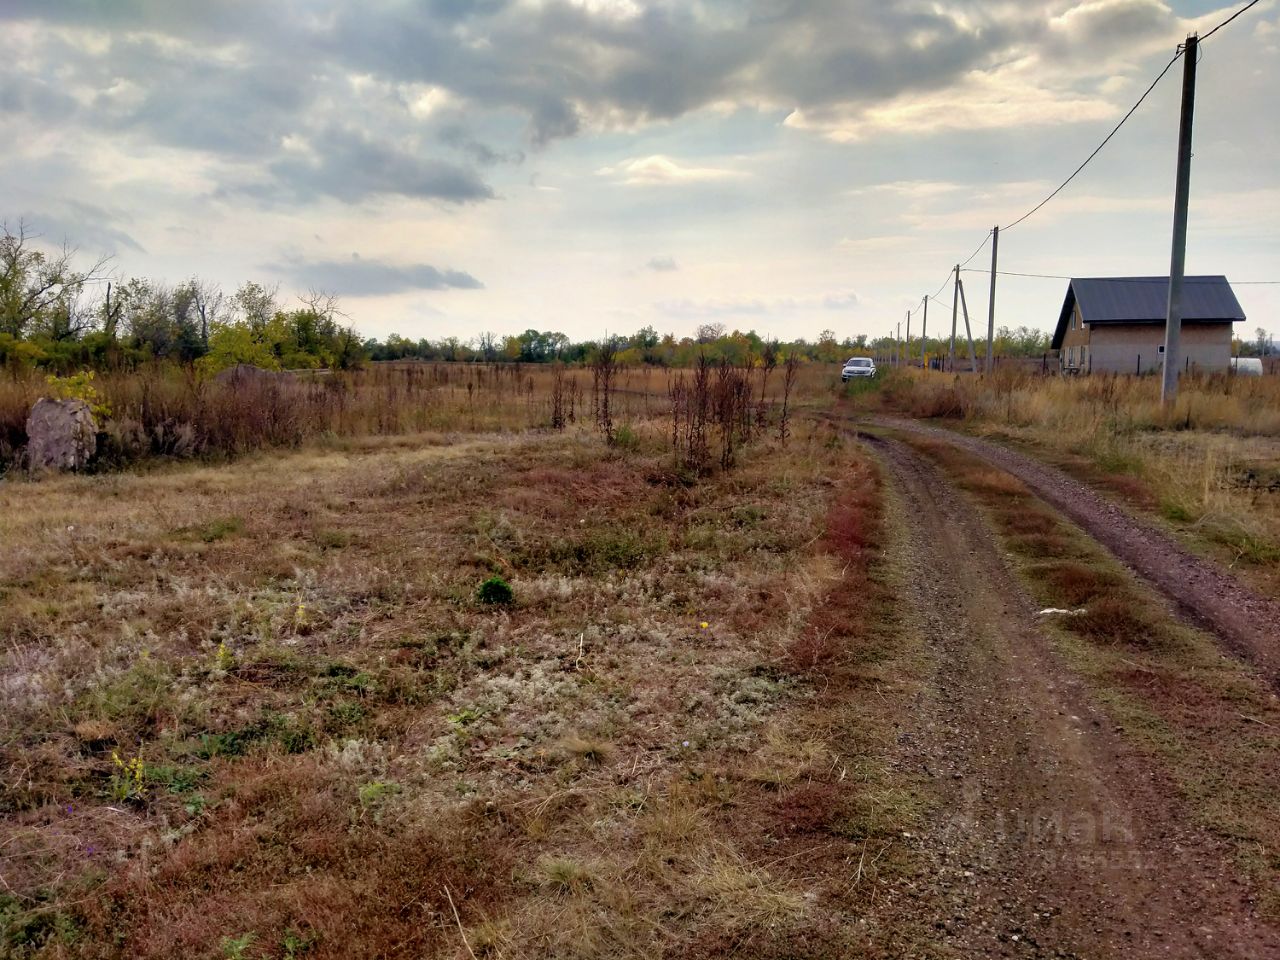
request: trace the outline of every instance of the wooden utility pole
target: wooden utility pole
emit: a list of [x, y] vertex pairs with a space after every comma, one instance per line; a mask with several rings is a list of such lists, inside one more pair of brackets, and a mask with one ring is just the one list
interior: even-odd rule
[[976, 374], [978, 371], [974, 342], [971, 330], [969, 314], [967, 308], [967, 303], [962, 280], [960, 280], [957, 271], [957, 281], [961, 306], [964, 318], [971, 366], [971, 371]]
[[957, 319], [959, 288], [959, 265], [957, 264], [954, 269], [952, 324], [948, 360], [948, 364], [951, 371], [954, 372], [956, 338], [957, 330]]
[[988, 329], [985, 368], [985, 373], [990, 374], [993, 368], [993, 348], [995, 305], [999, 228], [997, 224], [992, 230], [992, 251], [990, 281]]
[[927, 319], [929, 298], [926, 296], [924, 302], [924, 310], [922, 322], [921, 339], [921, 363], [922, 369], [927, 369]]
[[1178, 387], [1180, 352], [1180, 339], [1189, 199], [1189, 185], [1196, 72], [1198, 52], [1198, 36], [1188, 36], [1183, 52], [1184, 68], [1178, 146], [1174, 218], [1167, 312], [1161, 398], [1163, 405], [1170, 406], [1175, 401]]

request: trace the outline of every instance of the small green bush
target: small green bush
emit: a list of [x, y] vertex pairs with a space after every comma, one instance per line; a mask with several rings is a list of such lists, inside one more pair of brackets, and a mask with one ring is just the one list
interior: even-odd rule
[[189, 532], [198, 540], [202, 540], [206, 543], [216, 543], [220, 540], [224, 540], [231, 536], [237, 536], [244, 533], [244, 521], [237, 517], [219, 517], [218, 520], [211, 520], [203, 526], [199, 526]]
[[627, 451], [634, 451], [638, 449], [640, 445], [640, 438], [629, 425], [623, 424], [616, 431], [612, 440], [612, 445], [616, 448]]
[[481, 603], [491, 605], [504, 605], [512, 603], [514, 599], [513, 589], [507, 581], [501, 577], [495, 575], [481, 583], [477, 592], [477, 597]]

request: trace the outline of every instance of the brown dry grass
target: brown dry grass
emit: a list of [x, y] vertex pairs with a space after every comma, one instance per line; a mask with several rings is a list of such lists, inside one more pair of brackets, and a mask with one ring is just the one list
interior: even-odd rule
[[[860, 684], [895, 684], [891, 635], [852, 623], [833, 638], [833, 654], [803, 668], [791, 653], [827, 621], [827, 604], [875, 613], [885, 594], [873, 573], [880, 495], [866, 464], [820, 431], [800, 431], [786, 450], [764, 444], [738, 469], [689, 486], [671, 481], [661, 426], [637, 422], [635, 449], [612, 452], [585, 429], [561, 435], [402, 436], [251, 456], [231, 465], [171, 465], [144, 473], [70, 477], [0, 490], [0, 631], [8, 639], [0, 669], [0, 910], [6, 955], [18, 957], [535, 957], [709, 955], [729, 942], [746, 955], [843, 956], [860, 933], [831, 909], [849, 900], [840, 868], [874, 828], [892, 836], [898, 814], [883, 796], [889, 768], [837, 787], [893, 744], [891, 722], [849, 696]], [[491, 608], [475, 601], [477, 583], [497, 572], [512, 582], [516, 604]], [[132, 781], [112, 754], [145, 770]]]
[[1111, 377], [1042, 378], [1009, 371], [987, 378], [914, 375], [896, 377], [889, 395], [897, 407], [916, 416], [962, 420], [970, 430], [1026, 445], [1130, 506], [1170, 526], [1190, 546], [1229, 565], [1264, 592], [1280, 592], [1280, 377], [1185, 377], [1176, 403], [1169, 411], [1160, 407], [1158, 378]]
[[[595, 397], [591, 369], [582, 367], [558, 368], [549, 364], [392, 362], [348, 372], [316, 371], [230, 383], [200, 378], [192, 371], [165, 364], [97, 375], [92, 384], [99, 400], [111, 413], [101, 421], [96, 470], [110, 470], [156, 458], [225, 458], [265, 449], [299, 446], [308, 442], [438, 431], [472, 433], [511, 432], [593, 422]], [[613, 424], [626, 427], [670, 414], [670, 388], [682, 371], [640, 366], [618, 371], [610, 401]], [[51, 394], [43, 376], [33, 371], [0, 377], [0, 475], [21, 461], [27, 415], [37, 398]], [[839, 377], [826, 364], [801, 366], [791, 401], [802, 406], [826, 397]], [[780, 403], [782, 384], [776, 376], [763, 393], [771, 409]], [[752, 398], [760, 399], [763, 370], [752, 371]]]

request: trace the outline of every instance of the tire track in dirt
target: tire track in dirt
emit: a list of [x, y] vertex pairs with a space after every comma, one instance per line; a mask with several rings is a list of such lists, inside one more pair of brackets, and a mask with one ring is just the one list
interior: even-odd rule
[[986, 441], [904, 419], [875, 416], [872, 423], [941, 440], [961, 448], [1020, 479], [1031, 491], [1081, 527], [1088, 535], [1106, 547], [1118, 559], [1167, 597], [1186, 620], [1218, 637], [1229, 651], [1257, 667], [1272, 687], [1280, 690], [1280, 602], [1257, 594], [1213, 562], [1194, 556], [1168, 536], [1064, 473], [1030, 457]]
[[923, 772], [942, 794], [942, 803], [917, 843], [928, 869], [912, 882], [891, 890], [877, 908], [876, 923], [888, 932], [905, 916], [931, 930], [932, 947], [942, 956], [1237, 958], [1280, 956], [1280, 933], [1254, 916], [1246, 888], [1215, 843], [1187, 823], [1170, 798], [1173, 790], [1113, 732], [1105, 716], [1091, 707], [1080, 680], [1063, 666], [1035, 625], [1032, 604], [1003, 561], [986, 523], [932, 463], [898, 441], [867, 437], [887, 467], [905, 519], [898, 544], [907, 576], [908, 628], [919, 630], [934, 653], [939, 669], [923, 701], [909, 708], [900, 739], [903, 764]]

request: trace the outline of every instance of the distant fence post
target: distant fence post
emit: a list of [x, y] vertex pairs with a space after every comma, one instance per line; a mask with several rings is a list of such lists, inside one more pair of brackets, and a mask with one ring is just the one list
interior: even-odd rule
[[1137, 354], [1137, 360], [1135, 374], [1140, 376], [1141, 372], [1141, 354]]

